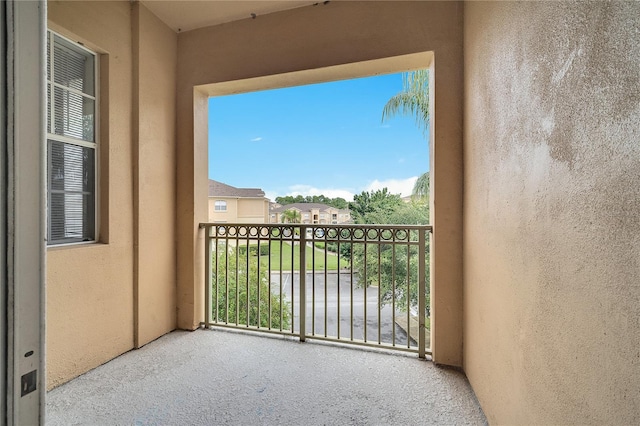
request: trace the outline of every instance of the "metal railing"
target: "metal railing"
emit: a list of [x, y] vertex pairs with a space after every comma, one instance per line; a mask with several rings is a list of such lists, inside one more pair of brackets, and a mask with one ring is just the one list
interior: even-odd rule
[[308, 338], [416, 352], [421, 358], [430, 353], [426, 330], [429, 326], [429, 238], [433, 227], [425, 225], [338, 225], [201, 223], [200, 227], [206, 229], [205, 246], [205, 326], [229, 327], [296, 336], [302, 341]]

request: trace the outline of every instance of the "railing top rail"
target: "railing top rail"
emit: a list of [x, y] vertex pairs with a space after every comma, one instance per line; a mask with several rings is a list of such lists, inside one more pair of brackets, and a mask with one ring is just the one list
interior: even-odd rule
[[312, 228], [339, 229], [350, 228], [359, 229], [393, 229], [420, 230], [433, 231], [433, 225], [419, 225], [397, 224], [312, 224], [286, 223], [274, 224], [276, 223], [215, 223], [205, 222], [199, 224], [199, 228], [224, 227], [266, 227], [277, 228], [281, 227], [290, 228]]

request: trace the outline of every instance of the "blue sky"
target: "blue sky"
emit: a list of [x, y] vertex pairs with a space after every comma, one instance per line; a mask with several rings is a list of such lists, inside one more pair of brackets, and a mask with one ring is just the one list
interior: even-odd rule
[[394, 193], [409, 195], [415, 179], [430, 168], [427, 139], [411, 117], [400, 116], [381, 122], [382, 109], [389, 98], [402, 89], [402, 74], [391, 74], [381, 76], [211, 98], [209, 102], [209, 177], [233, 186], [262, 188], [271, 200], [283, 195], [325, 195], [329, 197], [341, 196], [349, 201], [361, 191], [379, 189], [386, 186]]

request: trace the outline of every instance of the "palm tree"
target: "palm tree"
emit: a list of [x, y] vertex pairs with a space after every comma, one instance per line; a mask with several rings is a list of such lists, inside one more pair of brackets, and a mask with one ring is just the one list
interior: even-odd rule
[[[429, 124], [429, 71], [425, 69], [405, 73], [403, 76], [403, 87], [402, 91], [390, 98], [383, 109], [382, 116], [383, 123], [388, 118], [400, 114], [411, 115], [415, 117], [416, 124], [426, 134]], [[429, 173], [427, 172], [419, 176], [413, 187], [412, 196], [415, 199], [423, 199], [429, 195]]]
[[429, 122], [429, 70], [423, 69], [405, 73], [403, 76], [403, 87], [402, 91], [390, 98], [387, 102], [383, 109], [382, 118], [383, 123], [388, 118], [399, 114], [410, 115], [414, 116], [417, 126], [422, 129], [425, 134], [428, 130]]
[[299, 211], [292, 209], [288, 209], [282, 213], [282, 219], [281, 219], [283, 223], [300, 223], [301, 219], [301, 214]]
[[429, 172], [426, 172], [420, 175], [414, 184], [412, 191], [412, 199], [423, 200], [429, 196], [430, 191], [430, 187]]

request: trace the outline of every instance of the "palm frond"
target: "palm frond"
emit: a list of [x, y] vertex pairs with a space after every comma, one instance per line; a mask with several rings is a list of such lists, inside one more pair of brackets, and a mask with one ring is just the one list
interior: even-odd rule
[[422, 199], [428, 197], [430, 192], [430, 185], [429, 172], [426, 172], [419, 176], [414, 185], [412, 192], [412, 198], [418, 199]]
[[399, 114], [414, 116], [416, 125], [426, 133], [429, 123], [429, 74], [428, 70], [418, 70], [403, 74], [403, 90], [389, 99], [383, 109], [382, 116], [382, 121]]

